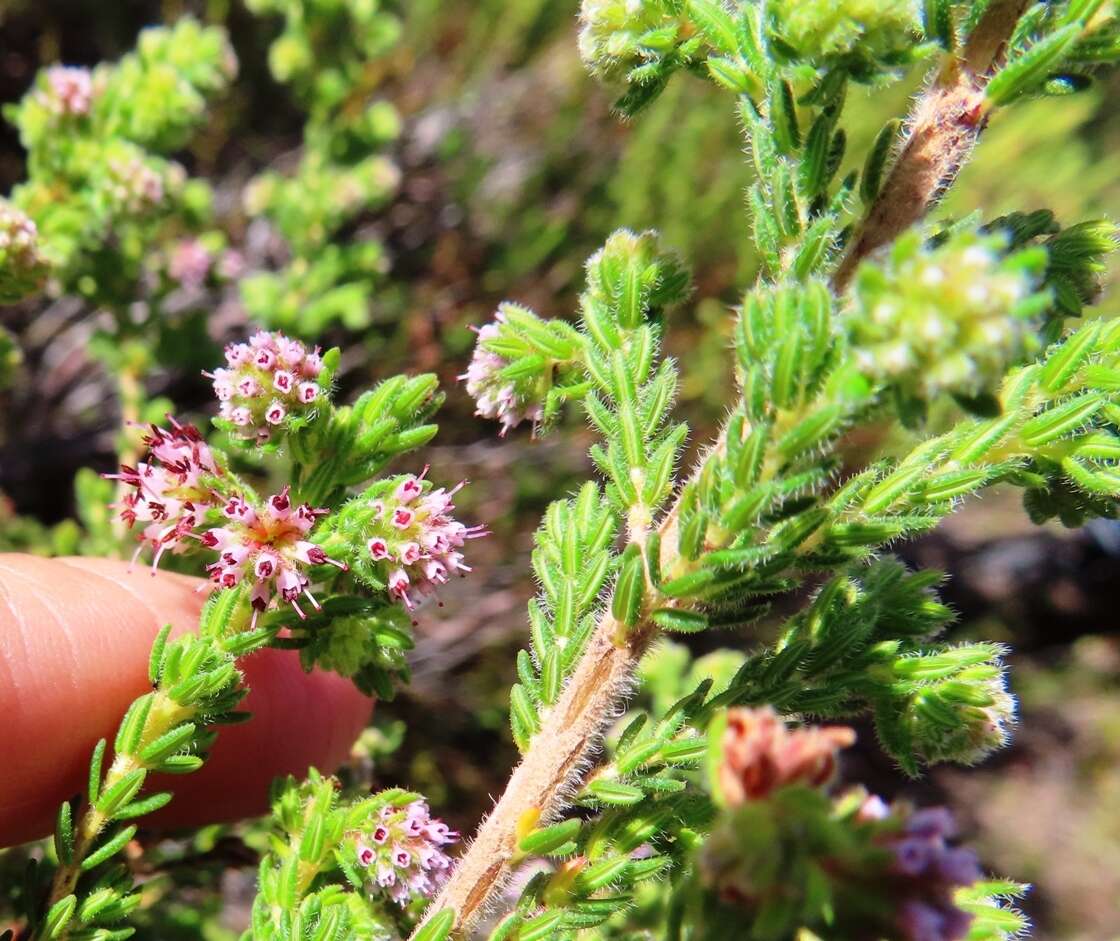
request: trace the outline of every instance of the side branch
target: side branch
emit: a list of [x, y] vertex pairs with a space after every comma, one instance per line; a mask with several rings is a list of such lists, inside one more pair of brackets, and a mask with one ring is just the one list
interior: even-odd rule
[[1007, 41], [1029, 0], [995, 0], [981, 19], [961, 53], [950, 58], [915, 104], [907, 121], [908, 135], [882, 189], [859, 226], [832, 280], [835, 288], [842, 291], [863, 259], [922, 219], [953, 183], [987, 124], [984, 89], [1004, 56]]

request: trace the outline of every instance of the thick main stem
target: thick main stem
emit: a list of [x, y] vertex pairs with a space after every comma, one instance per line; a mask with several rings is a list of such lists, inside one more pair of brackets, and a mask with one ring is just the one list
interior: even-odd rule
[[601, 619], [559, 701], [542, 719], [542, 726], [520, 764], [515, 769], [498, 804], [481, 825], [466, 855], [460, 860], [450, 881], [430, 907], [433, 914], [449, 907], [455, 911], [457, 932], [463, 932], [482, 911], [488, 899], [507, 880], [517, 848], [518, 822], [539, 814], [541, 824], [552, 822], [567, 805], [600, 741], [606, 726], [615, 715], [616, 706], [632, 688], [634, 671], [653, 634], [647, 629], [629, 632], [626, 643], [619, 645], [620, 625], [608, 614]]
[[[625, 628], [607, 611], [602, 615], [556, 705], [541, 713], [541, 730], [532, 738], [529, 749], [512, 773], [494, 810], [481, 824], [466, 854], [460, 859], [450, 880], [428, 910], [430, 916], [449, 908], [455, 912], [454, 935], [462, 938], [497, 890], [505, 883], [517, 858], [518, 833], [523, 820], [533, 820], [540, 826], [554, 821], [571, 802], [571, 798], [593, 768], [592, 761], [609, 723], [616, 717], [619, 705], [633, 689], [636, 669], [657, 631], [648, 616], [634, 627]], [[660, 571], [672, 571], [676, 564], [678, 506], [673, 506], [660, 523]], [[645, 552], [645, 535], [637, 540]]]
[[1003, 62], [1007, 40], [1028, 4], [1028, 0], [994, 0], [977, 25], [959, 55], [951, 55], [913, 107], [907, 122], [908, 134], [882, 188], [856, 232], [832, 280], [838, 292], [846, 286], [861, 261], [878, 248], [889, 243], [909, 227], [920, 221], [951, 185], [966, 162], [988, 120], [985, 89], [995, 69]]

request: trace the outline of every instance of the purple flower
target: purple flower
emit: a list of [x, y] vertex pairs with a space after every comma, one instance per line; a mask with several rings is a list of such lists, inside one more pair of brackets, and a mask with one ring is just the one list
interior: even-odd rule
[[883, 815], [881, 801], [871, 814], [859, 814], [866, 822], [896, 824], [882, 839], [882, 844], [892, 852], [890, 870], [895, 880], [891, 888], [899, 900], [895, 919], [902, 941], [960, 941], [967, 936], [973, 916], [954, 905], [953, 896], [956, 888], [972, 885], [982, 877], [977, 856], [969, 849], [951, 846], [948, 841], [958, 832], [952, 812], [943, 806], [913, 810], [902, 804], [891, 805], [889, 814]]

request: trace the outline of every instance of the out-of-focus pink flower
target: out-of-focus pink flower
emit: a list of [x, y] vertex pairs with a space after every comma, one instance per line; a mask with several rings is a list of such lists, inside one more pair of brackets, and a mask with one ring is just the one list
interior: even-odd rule
[[44, 107], [57, 117], [79, 117], [87, 115], [91, 108], [94, 92], [91, 73], [86, 68], [55, 65], [46, 70], [47, 89], [39, 94], [40, 100]]
[[183, 287], [189, 290], [197, 290], [203, 286], [211, 269], [213, 259], [210, 252], [196, 239], [185, 239], [177, 244], [172, 251], [168, 266], [168, 274]]
[[737, 708], [729, 710], [727, 725], [723, 738], [723, 759], [718, 770], [719, 787], [727, 804], [733, 806], [767, 797], [776, 789], [794, 783], [823, 788], [835, 775], [838, 751], [855, 743], [855, 732], [843, 726], [789, 728], [771, 707], [757, 708]]

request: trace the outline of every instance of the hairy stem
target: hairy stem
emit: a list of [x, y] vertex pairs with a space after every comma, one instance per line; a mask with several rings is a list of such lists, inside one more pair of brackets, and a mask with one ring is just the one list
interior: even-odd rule
[[[626, 697], [633, 691], [637, 666], [659, 631], [647, 614], [655, 606], [676, 606], [677, 600], [661, 597], [647, 584], [647, 602], [639, 622], [630, 629], [617, 622], [608, 609], [601, 617], [556, 705], [541, 712], [542, 725], [522, 760], [513, 771], [492, 813], [481, 823], [466, 854], [458, 862], [452, 876], [428, 910], [430, 916], [450, 908], [455, 912], [454, 936], [463, 937], [520, 860], [517, 846], [519, 825], [526, 819], [535, 819], [541, 827], [557, 820], [596, 767], [593, 761], [604, 734]], [[657, 526], [660, 536], [660, 571], [671, 572], [678, 566], [677, 531], [679, 505], [674, 505]], [[722, 447], [723, 434], [706, 458]], [[700, 460], [696, 473], [705, 465]], [[648, 551], [643, 537], [643, 553]]]
[[632, 688], [634, 671], [653, 633], [646, 625], [631, 631], [623, 645], [617, 644], [621, 628], [608, 613], [600, 620], [573, 675], [556, 705], [543, 718], [542, 726], [520, 764], [514, 769], [501, 799], [481, 825], [466, 855], [458, 862], [454, 874], [430, 908], [432, 914], [447, 908], [454, 909], [456, 930], [461, 934], [479, 916], [490, 896], [506, 882], [517, 850], [517, 824], [529, 814], [539, 814], [541, 825], [554, 821], [575, 793], [617, 705]]
[[1003, 61], [1006, 43], [1030, 0], [993, 0], [960, 53], [949, 56], [915, 104], [907, 121], [908, 133], [897, 158], [876, 199], [858, 227], [833, 278], [834, 288], [842, 291], [863, 259], [923, 218], [954, 181], [987, 124], [985, 89], [994, 71]]
[[[144, 748], [182, 722], [193, 718], [194, 710], [178, 705], [162, 691], [154, 693], [155, 698], [136, 747], [131, 753], [117, 754], [104, 776], [98, 790], [103, 793], [137, 770], [147, 767], [139, 756]], [[74, 842], [70, 863], [60, 863], [54, 875], [48, 900], [46, 910], [73, 892], [82, 873], [82, 863], [97, 839], [111, 820], [97, 808], [96, 802], [91, 802], [84, 811], [74, 831]], [[69, 934], [68, 927], [56, 936], [56, 941], [63, 941]]]

